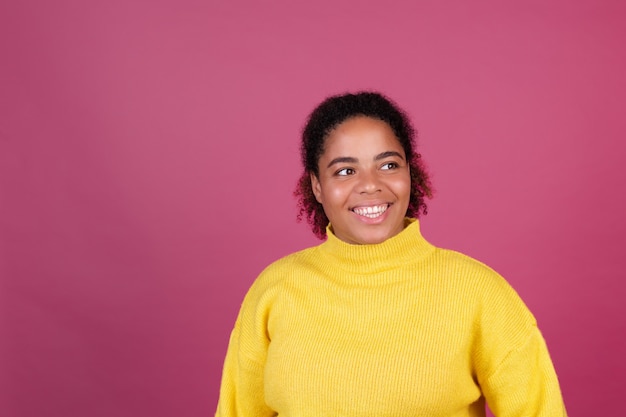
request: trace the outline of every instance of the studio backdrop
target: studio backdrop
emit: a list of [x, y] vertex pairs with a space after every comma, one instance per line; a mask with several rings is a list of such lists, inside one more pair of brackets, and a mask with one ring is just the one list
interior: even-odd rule
[[492, 266], [512, 284], [535, 314], [549, 346], [570, 416], [614, 416], [622, 412], [626, 370], [624, 363], [626, 240], [625, 201], [626, 3], [612, 0], [494, 1], [402, 1], [228, 2], [187, 0], [31, 1], [2, 2], [0, 13], [0, 415], [8, 417], [133, 417], [208, 416], [215, 411], [226, 344], [244, 293], [263, 268], [280, 257], [318, 242], [305, 224], [297, 224], [293, 190], [301, 172], [297, 143], [308, 112], [327, 95], [370, 88], [385, 93], [408, 112], [418, 131], [418, 148], [428, 166], [436, 193], [421, 224], [424, 236], [436, 245], [461, 251]]

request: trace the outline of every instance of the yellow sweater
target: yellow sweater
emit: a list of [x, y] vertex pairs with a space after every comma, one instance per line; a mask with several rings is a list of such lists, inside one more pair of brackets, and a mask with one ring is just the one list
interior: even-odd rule
[[556, 375], [545, 344], [532, 315], [515, 292], [502, 277], [486, 266], [459, 253], [434, 247], [421, 237], [418, 221], [407, 219], [408, 226], [399, 234], [381, 244], [371, 245], [350, 245], [339, 240], [329, 230], [327, 242], [288, 256], [270, 265], [257, 279], [246, 296], [232, 333], [224, 366], [217, 416], [282, 416], [286, 417], [375, 416], [473, 417], [485, 415], [485, 398], [496, 417], [561, 417], [566, 415]]

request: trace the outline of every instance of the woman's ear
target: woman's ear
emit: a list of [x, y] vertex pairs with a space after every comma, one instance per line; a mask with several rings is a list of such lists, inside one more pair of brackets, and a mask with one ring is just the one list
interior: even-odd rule
[[310, 173], [310, 178], [312, 190], [314, 194], [317, 201], [321, 204], [323, 204], [321, 197], [322, 192], [321, 191], [321, 186], [320, 182], [318, 178], [314, 173]]

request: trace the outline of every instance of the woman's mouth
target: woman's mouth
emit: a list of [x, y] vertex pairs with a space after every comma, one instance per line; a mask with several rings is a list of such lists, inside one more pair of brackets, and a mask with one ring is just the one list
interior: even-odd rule
[[381, 205], [372, 206], [364, 207], [356, 207], [351, 210], [358, 215], [370, 218], [372, 219], [381, 216], [388, 208], [390, 204], [385, 204]]

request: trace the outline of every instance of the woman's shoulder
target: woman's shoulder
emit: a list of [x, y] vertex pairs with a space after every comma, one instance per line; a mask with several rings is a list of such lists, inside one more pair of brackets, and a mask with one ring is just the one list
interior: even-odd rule
[[517, 302], [521, 300], [515, 289], [511, 285], [501, 274], [483, 262], [460, 252], [448, 249], [438, 249], [435, 254], [435, 262], [439, 264], [438, 269], [441, 274], [438, 279], [448, 280], [453, 285], [461, 287], [481, 298], [484, 297], [506, 300], [506, 302]]
[[454, 250], [442, 248], [438, 248], [435, 252], [436, 261], [446, 268], [453, 270], [457, 273], [470, 273], [493, 278], [502, 278], [498, 272], [483, 262], [477, 259], [463, 253]]
[[284, 256], [271, 263], [266, 267], [262, 271], [256, 279], [253, 285], [255, 287], [260, 287], [266, 289], [275, 286], [280, 285], [283, 281], [300, 273], [304, 270], [312, 268], [316, 264], [315, 260], [318, 256], [318, 246], [315, 246], [303, 249]]
[[315, 259], [318, 252], [318, 246], [313, 246], [286, 255], [278, 259], [270, 264], [262, 271], [261, 275], [272, 274], [278, 274], [290, 271], [293, 271], [293, 268], [299, 268], [311, 263]]

